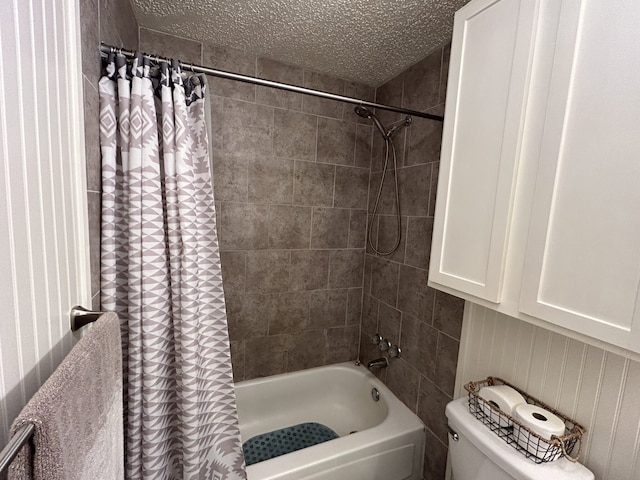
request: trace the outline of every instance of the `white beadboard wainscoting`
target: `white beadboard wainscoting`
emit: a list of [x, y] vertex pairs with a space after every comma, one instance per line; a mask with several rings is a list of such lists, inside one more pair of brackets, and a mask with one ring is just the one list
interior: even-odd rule
[[468, 302], [466, 302], [456, 381], [456, 398], [467, 394], [462, 386], [467, 382], [493, 376], [503, 378], [576, 420], [588, 429], [580, 461], [593, 471], [598, 480], [637, 480], [640, 476], [640, 363], [621, 356]]
[[10, 424], [23, 406], [50, 375], [75, 343], [69, 325], [69, 310], [76, 302], [90, 307], [90, 287], [82, 104], [80, 47], [78, 2], [74, 0], [6, 0], [0, 9], [0, 449], [6, 444]]

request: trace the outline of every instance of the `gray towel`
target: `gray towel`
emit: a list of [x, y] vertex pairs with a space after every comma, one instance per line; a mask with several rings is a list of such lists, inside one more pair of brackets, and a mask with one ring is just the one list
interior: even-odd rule
[[117, 480], [123, 478], [122, 361], [119, 319], [115, 314], [109, 313], [100, 317], [71, 351], [51, 376], [27, 404], [12, 425], [12, 434], [25, 423], [32, 423], [36, 426], [33, 438], [20, 452], [10, 466], [9, 480]]

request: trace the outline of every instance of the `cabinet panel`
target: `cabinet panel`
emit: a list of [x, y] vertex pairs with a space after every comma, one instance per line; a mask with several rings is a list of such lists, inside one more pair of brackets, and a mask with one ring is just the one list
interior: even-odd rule
[[519, 145], [520, 129], [536, 2], [524, 0], [476, 0], [458, 12], [455, 19], [441, 160], [430, 272], [430, 281], [459, 290], [493, 302], [499, 302]]
[[563, 3], [541, 149], [520, 303], [522, 312], [629, 349], [640, 351], [640, 313], [638, 302], [640, 278], [640, 136], [637, 132], [640, 121], [640, 45], [640, 2], [608, 2], [583, 0]]

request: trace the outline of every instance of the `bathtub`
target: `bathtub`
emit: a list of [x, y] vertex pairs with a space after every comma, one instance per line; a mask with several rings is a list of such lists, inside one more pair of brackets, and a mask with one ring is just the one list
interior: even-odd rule
[[[363, 366], [357, 366], [352, 363], [343, 363], [236, 383], [236, 393], [240, 429], [243, 442], [257, 435], [306, 422], [316, 422], [331, 428], [340, 438], [247, 466], [248, 480], [421, 480], [425, 443], [425, 428], [421, 421], [380, 381]], [[374, 387], [379, 392], [379, 400], [375, 401], [372, 394]]]

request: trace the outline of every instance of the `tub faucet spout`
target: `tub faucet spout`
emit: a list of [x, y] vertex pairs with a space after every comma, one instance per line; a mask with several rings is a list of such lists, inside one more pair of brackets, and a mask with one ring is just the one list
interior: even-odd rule
[[382, 357], [368, 362], [367, 367], [368, 369], [379, 368], [384, 368], [388, 367], [389, 363], [388, 359], [386, 357]]

